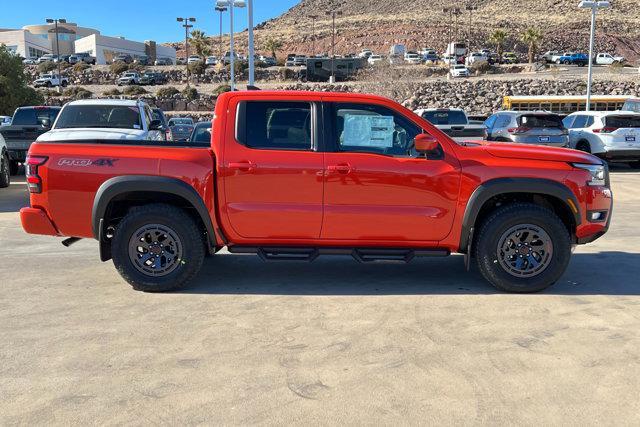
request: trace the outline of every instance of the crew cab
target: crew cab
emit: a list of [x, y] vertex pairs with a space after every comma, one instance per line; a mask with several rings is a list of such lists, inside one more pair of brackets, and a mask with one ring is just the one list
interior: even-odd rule
[[69, 84], [69, 80], [65, 77], [60, 77], [59, 75], [51, 73], [47, 73], [49, 74], [44, 74], [34, 81], [34, 87], [38, 88], [39, 87], [53, 87], [60, 86], [65, 87]]
[[612, 56], [611, 54], [607, 53], [598, 53], [595, 59], [595, 63], [598, 65], [604, 65], [621, 64], [625, 62], [625, 58], [621, 56]]
[[455, 140], [463, 141], [473, 139], [486, 139], [487, 133], [486, 128], [482, 122], [476, 123], [471, 123], [463, 109], [447, 108], [443, 108], [437, 109], [431, 108], [429, 109], [421, 109], [415, 110], [416, 114], [427, 120], [443, 132]]
[[67, 246], [84, 237], [98, 240], [101, 261], [112, 259], [118, 272], [138, 291], [165, 291], [183, 286], [198, 273], [206, 255], [214, 255], [226, 247], [231, 254], [256, 254], [266, 261], [312, 261], [321, 255], [349, 255], [361, 262], [407, 262], [417, 257], [446, 256], [453, 252], [465, 254], [466, 265], [474, 257], [483, 276], [502, 291], [533, 292], [550, 286], [563, 275], [571, 255], [572, 245], [591, 242], [606, 233], [611, 216], [612, 198], [606, 165], [594, 155], [574, 150], [484, 142], [456, 143], [426, 120], [393, 101], [374, 95], [299, 91], [237, 91], [221, 94], [216, 103], [209, 144], [111, 140], [39, 141], [32, 144], [26, 166], [31, 206], [20, 211], [23, 228], [28, 233], [69, 237], [62, 242]]

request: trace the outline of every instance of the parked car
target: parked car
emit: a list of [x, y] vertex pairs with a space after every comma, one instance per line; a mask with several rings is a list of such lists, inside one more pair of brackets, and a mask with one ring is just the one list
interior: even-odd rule
[[0, 133], [0, 188], [7, 188], [10, 184], [11, 178], [11, 174], [9, 154], [7, 146], [4, 137]]
[[69, 83], [68, 78], [64, 77], [60, 77], [59, 75], [52, 73], [48, 73], [42, 75], [37, 79], [33, 83], [34, 87], [38, 88], [39, 87], [54, 87], [59, 86], [66, 87]]
[[424, 53], [423, 54], [422, 58], [424, 62], [430, 62], [433, 64], [437, 63], [440, 59], [439, 56], [435, 50], [429, 50]]
[[358, 57], [368, 59], [372, 54], [373, 56], [373, 51], [370, 49], [362, 49], [360, 53], [358, 53]]
[[450, 73], [452, 77], [469, 77], [470, 75], [470, 71], [465, 65], [457, 64], [450, 69]]
[[626, 101], [625, 102], [622, 108], [622, 111], [630, 111], [638, 113], [640, 113], [640, 98], [631, 98]]
[[193, 64], [197, 63], [202, 62], [202, 58], [200, 56], [196, 55], [192, 55], [188, 57], [188, 64]]
[[[223, 56], [222, 60], [224, 65], [230, 64], [231, 58], [231, 52], [229, 51], [227, 51]], [[236, 52], [234, 50], [234, 56], [233, 54], [234, 61], [240, 61], [241, 59], [240, 55]]]
[[293, 67], [295, 64], [295, 58], [299, 55], [293, 54], [288, 54], [285, 61], [285, 66], [289, 67]]
[[410, 51], [404, 54], [404, 60], [406, 63], [413, 64], [421, 64], [422, 62], [422, 58], [418, 53], [413, 51]]
[[296, 55], [293, 62], [294, 66], [306, 66], [306, 63], [307, 57], [303, 55]]
[[278, 65], [277, 64], [276, 58], [269, 56], [259, 55], [261, 56], [258, 56], [257, 60], [264, 63], [265, 65], [269, 67], [274, 66]]
[[208, 121], [200, 122], [195, 125], [188, 141], [194, 145], [211, 146], [211, 138], [212, 122]]
[[564, 126], [561, 117], [555, 114], [539, 111], [528, 112], [524, 111], [501, 111], [489, 117], [484, 123], [487, 129], [487, 139], [492, 141], [507, 142], [553, 146], [558, 147], [567, 147], [569, 142], [568, 131]]
[[99, 100], [81, 100], [69, 102], [63, 106], [50, 130], [40, 135], [36, 141], [63, 141], [87, 139], [102, 140], [164, 140], [164, 132], [160, 128], [162, 124], [152, 118], [153, 114], [149, 105], [144, 102], [136, 100], [124, 100], [103, 99]]
[[482, 63], [488, 63], [488, 58], [484, 53], [480, 52], [471, 52], [467, 57], [465, 61], [466, 66], [471, 66], [475, 64], [478, 65]]
[[463, 109], [449, 108], [442, 108], [438, 109], [432, 108], [430, 109], [420, 109], [413, 111], [418, 115], [428, 121], [456, 141], [461, 141], [473, 139], [485, 139], [487, 134], [486, 129], [483, 123], [471, 123]]
[[154, 63], [156, 67], [157, 66], [168, 66], [173, 65], [173, 61], [169, 58], [157, 58]]
[[607, 53], [598, 53], [595, 59], [595, 63], [598, 65], [604, 65], [621, 64], [625, 62], [625, 58], [621, 56], [615, 56], [615, 57]]
[[557, 64], [572, 65], [576, 65], [581, 67], [586, 65], [589, 63], [589, 59], [588, 55], [580, 53], [572, 53], [570, 54], [565, 54], [557, 59], [556, 62]]
[[139, 77], [139, 84], [144, 85], [161, 85], [166, 83], [167, 79], [164, 73], [157, 72], [151, 71], [146, 71]]
[[141, 55], [135, 57], [133, 62], [136, 64], [143, 65], [149, 65], [150, 59], [147, 55]]
[[10, 126], [12, 121], [12, 117], [10, 116], [0, 116], [0, 127], [5, 126]]
[[502, 62], [505, 64], [515, 64], [519, 62], [518, 55], [514, 52], [504, 52], [502, 56]]
[[24, 162], [30, 146], [37, 137], [50, 129], [58, 114], [61, 108], [56, 106], [32, 106], [28, 107], [21, 107], [16, 109], [12, 118], [11, 125], [0, 127], [0, 133], [3, 137], [7, 145], [9, 155], [11, 176], [17, 174], [19, 164]]
[[133, 62], [133, 58], [131, 55], [127, 54], [120, 54], [116, 56], [115, 56], [113, 60], [113, 62], [123, 62], [127, 64], [131, 64]]
[[205, 65], [208, 66], [213, 66], [217, 64], [218, 62], [218, 60], [216, 56], [208, 56], [205, 60]]
[[137, 72], [125, 72], [123, 75], [116, 80], [116, 84], [119, 86], [126, 85], [137, 85], [141, 84], [141, 77], [139, 73]]
[[79, 52], [81, 53], [76, 53], [70, 56], [69, 58], [69, 62], [70, 64], [74, 64], [79, 62], [83, 62], [87, 64], [95, 65], [96, 63], [96, 58], [88, 53], [84, 52]]
[[549, 50], [551, 51], [547, 51], [542, 55], [542, 59], [546, 61], [544, 62], [551, 63], [555, 63], [557, 59], [561, 56], [560, 52], [553, 50]]
[[168, 120], [168, 125], [172, 136], [172, 140], [177, 141], [187, 141], [190, 137], [194, 127], [193, 119], [189, 118], [172, 118]]
[[45, 54], [38, 58], [37, 61], [38, 64], [46, 62], [56, 62], [57, 60], [57, 56], [53, 54]]
[[368, 57], [367, 62], [371, 65], [373, 65], [383, 60], [383, 59], [382, 55], [377, 54], [373, 54]]
[[584, 111], [571, 114], [564, 119], [563, 123], [569, 130], [569, 143], [572, 148], [591, 153], [607, 161], [628, 162], [634, 167], [640, 167], [640, 113], [628, 111], [609, 111], [605, 112], [589, 111]]
[[34, 65], [38, 63], [37, 60], [38, 59], [26, 58], [21, 62], [25, 65]]
[[[389, 99], [365, 94], [268, 91], [234, 91], [221, 94], [215, 105], [212, 142], [207, 147], [166, 147], [166, 143], [135, 140], [102, 144], [94, 139], [37, 141], [30, 149], [28, 164], [30, 206], [20, 210], [21, 224], [27, 233], [96, 239], [101, 261], [111, 259], [122, 277], [139, 291], [167, 291], [182, 287], [197, 275], [205, 258], [225, 248], [233, 254], [257, 253], [263, 259], [312, 261], [320, 255], [351, 255], [358, 261], [408, 262], [415, 257], [465, 253], [467, 264], [474, 258], [481, 274], [500, 291], [535, 292], [550, 286], [562, 277], [570, 261], [573, 245], [592, 242], [607, 232], [612, 205], [608, 173], [600, 158], [574, 150], [507, 144], [457, 144], [429, 123]], [[319, 135], [323, 129], [326, 143], [316, 147], [313, 135]], [[224, 272], [226, 255], [216, 262], [216, 271]]]

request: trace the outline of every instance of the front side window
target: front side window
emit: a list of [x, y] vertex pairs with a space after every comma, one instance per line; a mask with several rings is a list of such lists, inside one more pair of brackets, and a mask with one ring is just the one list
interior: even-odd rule
[[265, 101], [249, 101], [241, 103], [238, 110], [239, 119], [236, 135], [238, 141], [249, 148], [285, 150], [312, 150], [312, 108], [309, 102]]
[[339, 151], [356, 152], [365, 152], [397, 156], [407, 156], [412, 155], [415, 137], [422, 132], [421, 128], [396, 112], [386, 107], [373, 104], [333, 104], [333, 124], [335, 143]]
[[58, 119], [56, 126], [57, 129], [71, 128], [113, 128], [142, 130], [140, 112], [138, 106], [118, 106], [96, 105], [71, 105], [66, 107]]

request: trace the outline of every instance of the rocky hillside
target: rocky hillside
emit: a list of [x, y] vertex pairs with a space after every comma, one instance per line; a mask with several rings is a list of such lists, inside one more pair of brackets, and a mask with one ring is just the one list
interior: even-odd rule
[[[530, 27], [540, 29], [544, 35], [541, 50], [553, 49], [562, 50], [587, 50], [590, 13], [577, 8], [578, 0], [471, 0], [471, 4], [477, 7], [472, 16], [464, 8], [465, 2], [446, 0], [304, 0], [282, 15], [257, 26], [256, 39], [259, 48], [264, 46], [264, 41], [270, 38], [279, 39], [283, 44], [279, 56], [289, 52], [310, 53], [314, 43], [316, 53], [331, 51], [331, 19], [325, 12], [339, 9], [343, 14], [336, 19], [337, 34], [335, 50], [339, 53], [354, 53], [366, 47], [385, 54], [393, 43], [402, 43], [413, 49], [429, 46], [443, 51], [449, 38], [449, 31], [453, 39], [470, 40], [472, 48], [489, 47], [488, 35], [496, 29], [504, 29], [509, 34], [506, 49], [524, 52], [527, 48], [519, 39], [521, 32]], [[640, 4], [638, 0], [611, 0], [612, 8], [599, 13], [597, 29], [597, 49], [623, 55], [633, 60], [640, 58]], [[451, 19], [442, 9], [454, 5], [462, 8], [462, 14], [456, 19]], [[246, 33], [238, 35], [239, 48], [243, 49], [246, 44]], [[315, 41], [312, 35], [312, 16], [318, 16], [315, 20]]]

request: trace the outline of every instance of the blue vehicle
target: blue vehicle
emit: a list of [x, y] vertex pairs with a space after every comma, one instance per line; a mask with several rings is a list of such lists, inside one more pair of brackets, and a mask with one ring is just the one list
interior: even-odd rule
[[571, 53], [560, 56], [556, 61], [556, 64], [573, 65], [577, 65], [581, 67], [587, 65], [589, 61], [589, 57], [585, 54], [579, 53]]

